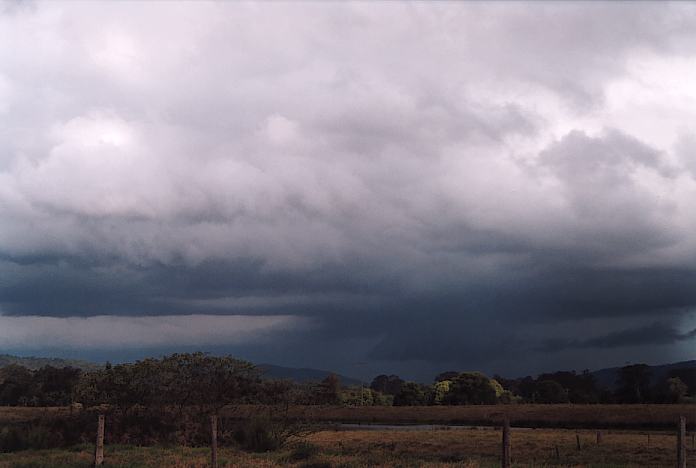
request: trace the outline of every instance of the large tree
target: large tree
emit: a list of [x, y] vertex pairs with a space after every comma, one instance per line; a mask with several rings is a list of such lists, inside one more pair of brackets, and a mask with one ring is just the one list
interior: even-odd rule
[[374, 378], [370, 386], [371, 389], [381, 393], [395, 396], [399, 394], [402, 386], [405, 382], [399, 376], [395, 375], [386, 375], [382, 374]]
[[619, 370], [617, 383], [618, 387], [616, 394], [619, 401], [623, 403], [642, 403], [650, 401], [651, 395], [650, 389], [651, 373], [649, 366], [645, 364], [636, 364], [623, 367]]
[[214, 412], [229, 404], [246, 401], [255, 394], [260, 381], [258, 371], [251, 363], [229, 357], [216, 357], [201, 353], [188, 353], [186, 354], [173, 354], [160, 359], [147, 359], [133, 363], [116, 365], [86, 375], [80, 383], [77, 394], [82, 402], [89, 405], [107, 403], [126, 410], [135, 406], [184, 408], [194, 407], [201, 411]]
[[464, 372], [451, 379], [449, 390], [445, 396], [444, 401], [447, 404], [459, 405], [472, 404], [493, 404], [497, 403], [496, 387], [488, 377], [481, 373], [477, 372]]

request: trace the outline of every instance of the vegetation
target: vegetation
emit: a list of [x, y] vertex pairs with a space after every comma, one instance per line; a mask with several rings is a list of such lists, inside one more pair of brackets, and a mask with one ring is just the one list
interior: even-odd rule
[[[107, 415], [107, 445], [124, 444], [204, 447], [210, 442], [209, 415], [219, 416], [219, 444], [250, 452], [281, 451], [294, 444], [296, 449], [290, 459], [316, 458], [316, 449], [297, 445], [320, 424], [340, 422], [448, 423], [478, 425], [498, 425], [505, 416], [517, 427], [611, 427], [672, 428], [678, 415], [693, 415], [693, 408], [680, 405], [694, 400], [694, 379], [677, 369], [653, 386], [648, 366], [634, 365], [621, 368], [615, 391], [599, 388], [590, 373], [559, 372], [517, 379], [491, 378], [479, 372], [448, 372], [438, 375], [433, 384], [407, 382], [395, 375], [379, 375], [370, 386], [343, 387], [338, 377], [332, 373], [321, 382], [300, 384], [289, 381], [261, 379], [258, 369], [250, 363], [230, 357], [216, 357], [201, 353], [173, 355], [84, 371], [76, 368], [45, 366], [34, 370], [13, 364], [0, 369], [0, 404], [15, 407], [0, 410], [0, 452], [63, 448], [90, 442], [94, 437], [97, 412]], [[607, 403], [619, 403], [623, 405], [567, 405], [571, 403]], [[657, 406], [624, 403], [673, 403]], [[63, 407], [45, 411], [45, 407]], [[551, 411], [547, 404], [556, 404]]]
[[0, 369], [0, 405], [11, 406], [60, 406], [69, 405], [73, 400], [74, 391], [80, 381], [82, 370], [70, 367], [58, 368], [46, 366], [34, 371], [13, 363]]
[[[687, 416], [690, 430], [696, 423], [696, 406], [688, 404], [658, 405], [647, 404], [639, 405], [581, 405], [567, 404], [557, 405], [535, 404], [514, 404], [510, 405], [409, 406], [365, 406], [361, 407], [304, 405], [305, 406], [291, 406], [288, 411], [288, 417], [308, 422], [323, 423], [376, 423], [400, 425], [405, 424], [440, 424], [482, 426], [499, 426], [504, 418], [508, 417], [514, 427], [539, 428], [574, 428], [651, 429], [673, 430], [680, 415]], [[254, 406], [234, 408], [233, 413], [240, 418], [250, 417], [259, 410]]]
[[[202, 353], [176, 354], [159, 359], [147, 359], [131, 363], [86, 370], [68, 366], [58, 367], [47, 365], [34, 369], [11, 362], [0, 368], [0, 406], [63, 406], [77, 401], [88, 406], [107, 404], [127, 410], [135, 406], [153, 407], [172, 406], [180, 408], [195, 407], [197, 411], [214, 412], [226, 405], [258, 401], [263, 398], [264, 386], [258, 369], [250, 363], [229, 357], [214, 357]], [[378, 375], [367, 388], [361, 386], [343, 387], [338, 376], [331, 374], [321, 382], [300, 384], [284, 381], [284, 393], [292, 394], [294, 402], [300, 404], [368, 406], [375, 405], [409, 406], [531, 403], [558, 404], [564, 403], [587, 404], [687, 403], [696, 401], [696, 369], [673, 369], [658, 382], [652, 382], [649, 365], [637, 364], [621, 368], [614, 389], [600, 387], [590, 372], [562, 371], [514, 379], [497, 376], [490, 378], [482, 373], [449, 371], [439, 374], [432, 384], [408, 382], [395, 375]], [[266, 386], [272, 386], [274, 381], [266, 380]]]
[[102, 365], [86, 361], [74, 359], [51, 358], [39, 357], [23, 357], [5, 354], [0, 354], [0, 368], [12, 365], [17, 365], [32, 370], [36, 370], [48, 366], [58, 368], [70, 367], [88, 371], [99, 369]]
[[[269, 467], [289, 466], [306, 468], [318, 466], [352, 468], [373, 466], [489, 468], [499, 467], [500, 431], [490, 430], [463, 429], [456, 430], [378, 431], [322, 431], [311, 434], [303, 440], [293, 440], [286, 446], [276, 451], [262, 453], [245, 451], [233, 446], [221, 447], [219, 455], [220, 466]], [[564, 466], [602, 468], [652, 467], [675, 466], [674, 435], [669, 433], [622, 432], [603, 432], [602, 443], [597, 446], [595, 431], [543, 430], [512, 430], [513, 464], [517, 467], [541, 467]], [[107, 445], [105, 466], [169, 467], [208, 467], [210, 453], [206, 447], [141, 447], [118, 445]], [[67, 450], [33, 450], [10, 454], [0, 454], [0, 467], [63, 467], [88, 468], [93, 458], [93, 445], [84, 443]], [[696, 462], [696, 451], [690, 448], [687, 467]], [[581, 440], [581, 450], [576, 447], [576, 434]]]

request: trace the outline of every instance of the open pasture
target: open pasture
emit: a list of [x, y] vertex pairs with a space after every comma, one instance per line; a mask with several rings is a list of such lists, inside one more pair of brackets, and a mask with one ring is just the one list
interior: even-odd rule
[[[680, 416], [686, 416], [690, 429], [696, 422], [696, 405], [658, 405], [654, 404], [634, 405], [538, 405], [527, 404], [519, 405], [419, 406], [295, 406], [290, 408], [289, 413], [291, 417], [313, 422], [409, 424], [453, 424], [487, 426], [499, 425], [504, 418], [508, 417], [512, 425], [518, 427], [597, 428], [674, 429]], [[228, 408], [226, 414], [231, 416], [245, 417], [259, 411], [257, 406]]]
[[[282, 466], [326, 468], [391, 467], [442, 467], [490, 468], [499, 466], [500, 431], [492, 429], [468, 429], [464, 430], [384, 431], [322, 431], [312, 434], [303, 442], [293, 442], [287, 448], [274, 452], [257, 454], [244, 452], [228, 447], [221, 448], [219, 455], [220, 466], [235, 467], [278, 467]], [[554, 429], [512, 430], [512, 455], [513, 467], [549, 467], [553, 466], [607, 468], [642, 467], [675, 467], [675, 438], [673, 434], [654, 431], [650, 433], [633, 431], [604, 431], [600, 445], [596, 444], [596, 432]], [[210, 453], [208, 448], [107, 446], [104, 467], [208, 467]], [[0, 454], [0, 468], [87, 467], [91, 465], [94, 448], [87, 445], [65, 450], [27, 451], [10, 454]], [[689, 441], [688, 466], [696, 465], [696, 453]], [[581, 447], [578, 451], [576, 435], [580, 437]]]
[[[288, 415], [293, 418], [320, 423], [360, 423], [407, 424], [452, 424], [490, 426], [498, 425], [507, 416], [513, 426], [520, 427], [582, 428], [649, 429], [674, 429], [680, 415], [686, 416], [690, 431], [696, 423], [696, 405], [661, 405], [653, 404], [631, 405], [541, 405], [525, 404], [521, 405], [418, 406], [323, 406], [315, 405], [290, 407]], [[24, 421], [49, 416], [59, 417], [69, 415], [72, 410], [68, 407], [0, 407], [0, 423]], [[222, 415], [237, 418], [247, 418], [264, 411], [258, 405], [242, 405], [225, 408]]]

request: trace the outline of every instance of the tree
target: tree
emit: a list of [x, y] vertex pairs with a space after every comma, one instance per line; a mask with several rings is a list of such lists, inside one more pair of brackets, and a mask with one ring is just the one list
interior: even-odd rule
[[453, 379], [459, 375], [459, 372], [455, 371], [446, 371], [439, 374], [435, 377], [434, 381], [437, 382], [448, 380], [452, 380]]
[[685, 368], [671, 369], [668, 375], [670, 378], [675, 377], [680, 379], [688, 388], [687, 394], [692, 395], [696, 395], [696, 367], [683, 367]]
[[599, 391], [596, 386], [595, 380], [589, 370], [585, 370], [579, 375], [574, 371], [560, 371], [552, 373], [547, 373], [538, 375], [537, 382], [549, 380], [559, 383], [568, 392], [568, 401], [572, 403], [595, 403], [599, 401]]
[[666, 379], [666, 398], [668, 403], [681, 403], [687, 395], [688, 391], [688, 387], [680, 378], [676, 377]]
[[401, 387], [400, 393], [394, 397], [394, 406], [418, 406], [427, 404], [427, 395], [422, 385], [414, 382], [406, 382]]
[[395, 396], [399, 394], [402, 386], [405, 382], [399, 376], [395, 375], [390, 375], [388, 376], [383, 374], [374, 378], [369, 387], [373, 390], [379, 392], [383, 394]]
[[490, 384], [493, 388], [495, 392], [496, 398], [499, 399], [504, 392], [504, 389], [500, 383], [495, 379], [490, 379]]
[[651, 375], [649, 366], [645, 364], [636, 364], [623, 367], [619, 370], [617, 383], [618, 387], [616, 395], [620, 403], [642, 403], [650, 401], [650, 381]]
[[33, 379], [36, 389], [36, 395], [39, 405], [44, 406], [61, 406], [70, 404], [72, 401], [74, 389], [78, 383], [82, 372], [80, 369], [69, 367], [58, 368], [50, 366], [45, 366], [33, 372]]
[[180, 411], [187, 407], [196, 407], [200, 412], [214, 413], [226, 405], [241, 402], [255, 394], [259, 381], [259, 373], [252, 364], [229, 357], [216, 357], [201, 353], [174, 354], [158, 359], [147, 359], [133, 363], [117, 365], [87, 374], [80, 382], [77, 392], [80, 401], [88, 405], [110, 404], [126, 410], [135, 406], [156, 407], [177, 407]]
[[445, 402], [452, 383], [450, 380], [443, 380], [441, 381], [437, 381], [433, 386], [433, 404], [437, 405], [441, 405]]
[[324, 404], [339, 404], [341, 401], [341, 386], [339, 377], [335, 374], [331, 373], [318, 385], [315, 391], [317, 403]]
[[556, 403], [568, 403], [568, 391], [559, 383], [553, 380], [542, 380], [536, 384], [536, 390], [535, 399], [537, 403], [553, 404]]
[[494, 404], [497, 402], [496, 389], [489, 378], [483, 374], [478, 372], [466, 372], [459, 374], [451, 380], [450, 388], [444, 400], [446, 404], [458, 405], [475, 404]]
[[32, 371], [22, 366], [16, 364], [12, 364], [0, 369], [0, 405], [9, 406], [25, 406], [30, 404], [32, 398], [35, 394], [35, 390]]

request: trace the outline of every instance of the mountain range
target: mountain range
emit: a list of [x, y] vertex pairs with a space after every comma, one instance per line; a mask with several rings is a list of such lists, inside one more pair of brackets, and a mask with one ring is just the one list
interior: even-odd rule
[[[696, 360], [692, 360], [674, 363], [649, 366], [651, 377], [651, 385], [654, 385], [664, 380], [671, 370], [687, 368], [685, 369], [693, 369], [696, 373]], [[607, 368], [592, 372], [590, 373], [594, 376], [598, 386], [613, 389], [616, 387], [616, 383], [620, 367], [615, 367], [611, 368]]]

